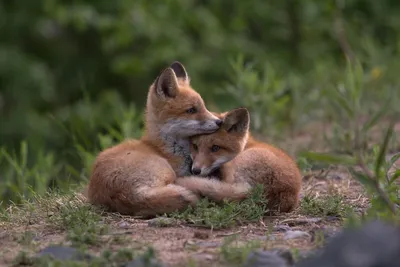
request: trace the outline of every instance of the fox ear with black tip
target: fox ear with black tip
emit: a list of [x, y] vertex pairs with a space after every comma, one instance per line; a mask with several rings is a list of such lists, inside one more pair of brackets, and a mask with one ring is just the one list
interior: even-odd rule
[[175, 73], [172, 68], [167, 68], [162, 71], [162, 72], [158, 77], [155, 82], [155, 86], [156, 92], [159, 97], [166, 98], [172, 98], [176, 96], [178, 94], [179, 90], [178, 82]]
[[186, 70], [182, 63], [178, 62], [180, 61], [174, 61], [170, 66], [170, 67], [174, 72], [177, 78], [182, 80], [188, 83], [188, 84], [190, 83], [190, 79]]
[[247, 133], [249, 129], [250, 125], [250, 115], [249, 111], [245, 108], [238, 108], [232, 110], [228, 112], [224, 118], [222, 126], [228, 133]]

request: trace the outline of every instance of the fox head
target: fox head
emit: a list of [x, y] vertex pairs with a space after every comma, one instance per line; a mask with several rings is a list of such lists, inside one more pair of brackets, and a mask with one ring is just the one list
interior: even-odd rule
[[151, 86], [148, 95], [146, 111], [146, 121], [148, 130], [153, 131], [154, 126], [158, 127], [162, 135], [167, 136], [189, 137], [194, 135], [210, 133], [214, 132], [220, 128], [222, 121], [207, 109], [203, 100], [199, 94], [191, 87], [189, 77], [183, 65], [178, 62], [174, 62], [168, 68], [164, 69]]
[[231, 160], [239, 154], [244, 148], [247, 142], [249, 133], [250, 115], [246, 108], [238, 108], [225, 113], [219, 114], [223, 121], [221, 128], [217, 131], [211, 134], [199, 135], [195, 136], [190, 139], [191, 143], [191, 157], [193, 162], [192, 167], [192, 174], [203, 176], [207, 176], [219, 168], [225, 163]]

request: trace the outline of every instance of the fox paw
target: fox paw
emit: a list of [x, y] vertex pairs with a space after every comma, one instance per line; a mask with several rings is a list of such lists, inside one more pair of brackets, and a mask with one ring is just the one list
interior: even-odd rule
[[200, 196], [186, 189], [180, 194], [183, 200], [183, 201], [190, 205], [194, 205], [200, 200]]

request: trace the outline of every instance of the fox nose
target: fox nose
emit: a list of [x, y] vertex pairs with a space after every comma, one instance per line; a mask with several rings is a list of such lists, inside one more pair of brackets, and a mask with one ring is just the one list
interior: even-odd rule
[[201, 169], [197, 168], [192, 168], [192, 174], [197, 175], [199, 175], [201, 173]]
[[220, 127], [222, 125], [223, 121], [219, 119], [214, 122], [218, 125], [216, 126]]

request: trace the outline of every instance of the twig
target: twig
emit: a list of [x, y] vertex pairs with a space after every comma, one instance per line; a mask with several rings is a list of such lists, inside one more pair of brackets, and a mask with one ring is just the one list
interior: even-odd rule
[[239, 230], [239, 231], [227, 233], [222, 233], [215, 236], [217, 237], [221, 237], [230, 236], [241, 233], [242, 231], [243, 230]]

